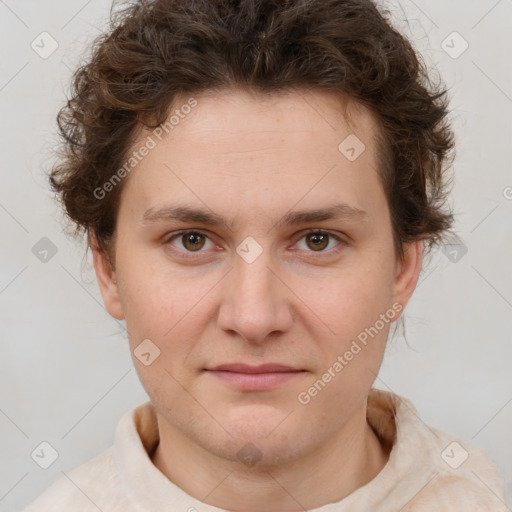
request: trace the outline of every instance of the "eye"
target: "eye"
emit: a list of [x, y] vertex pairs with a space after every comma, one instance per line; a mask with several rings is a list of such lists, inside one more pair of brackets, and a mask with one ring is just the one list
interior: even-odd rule
[[[212, 247], [213, 243], [209, 239], [207, 235], [199, 231], [194, 231], [190, 230], [188, 231], [181, 231], [176, 233], [164, 240], [164, 244], [170, 244], [176, 247], [174, 243], [175, 241], [182, 247], [179, 249], [183, 252], [201, 252], [201, 250], [208, 244], [205, 242], [209, 241]], [[185, 248], [185, 251], [182, 250], [181, 248]]]
[[[195, 230], [183, 230], [172, 234], [163, 240], [164, 245], [171, 246], [174, 252], [189, 254], [204, 252], [203, 249], [210, 249], [216, 246], [206, 234], [201, 231]], [[305, 241], [305, 249], [301, 249], [307, 252], [326, 253], [335, 253], [342, 248], [345, 244], [340, 237], [329, 232], [318, 230], [309, 230], [300, 237], [299, 242]], [[337, 243], [333, 248], [326, 250], [331, 244], [334, 239]], [[301, 246], [298, 242], [296, 245]]]
[[[343, 242], [340, 237], [328, 232], [317, 230], [310, 230], [301, 236], [301, 241], [305, 239], [305, 244], [309, 252], [334, 252], [339, 249], [339, 247], [343, 245]], [[336, 240], [338, 242], [334, 249], [324, 250], [329, 246], [332, 239]]]

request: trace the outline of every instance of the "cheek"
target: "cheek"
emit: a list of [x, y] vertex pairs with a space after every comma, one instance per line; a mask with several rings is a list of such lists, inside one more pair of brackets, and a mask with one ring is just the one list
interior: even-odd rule
[[121, 304], [125, 318], [132, 353], [143, 340], [149, 339], [160, 349], [164, 347], [163, 342], [165, 333], [172, 329], [177, 314], [175, 310], [175, 303], [170, 300], [171, 291], [141, 276], [136, 280], [132, 274], [130, 282], [124, 281], [119, 290]]
[[372, 267], [368, 266], [359, 269], [351, 268], [350, 270], [334, 273], [325, 280], [323, 285], [314, 289], [305, 286], [301, 293], [305, 296], [313, 311], [318, 311], [320, 316], [331, 329], [344, 338], [348, 335], [356, 335], [357, 331], [363, 329], [378, 319], [380, 314], [385, 312], [390, 306], [390, 300], [392, 292], [387, 276], [382, 272], [376, 272]]
[[[158, 361], [159, 365], [177, 376], [186, 373], [187, 358], [204, 331], [205, 324], [211, 316], [207, 310], [209, 299], [213, 296], [207, 294], [215, 283], [216, 275], [194, 278], [181, 272], [170, 274], [167, 268], [154, 264], [135, 265], [131, 264], [123, 267], [124, 273], [121, 277], [123, 284], [120, 293], [123, 310], [126, 320], [132, 353], [145, 338], [151, 340], [160, 350]], [[145, 373], [145, 368], [141, 368], [141, 373]]]
[[183, 295], [187, 293], [187, 288], [180, 281], [180, 276], [170, 276], [167, 268], [162, 265], [161, 259], [154, 258], [159, 252], [154, 250], [141, 250], [137, 251], [129, 248], [137, 246], [137, 242], [126, 240], [123, 244], [119, 243], [117, 263], [117, 270], [121, 284], [120, 291], [120, 299], [128, 327], [134, 329], [140, 334], [146, 336], [152, 335], [158, 337], [171, 328], [175, 319], [179, 315], [181, 307], [188, 299]]
[[[324, 417], [325, 421], [331, 421], [337, 425], [342, 418], [346, 418], [360, 405], [378, 374], [384, 353], [391, 321], [395, 314], [391, 307], [389, 290], [385, 279], [377, 274], [368, 273], [360, 275], [353, 273], [332, 280], [320, 289], [320, 293], [309, 296], [311, 309], [320, 312], [319, 316], [334, 333], [316, 337], [316, 348], [319, 359], [315, 374], [307, 385], [300, 390], [304, 399], [310, 401], [308, 407]], [[384, 321], [380, 316], [388, 314]]]
[[149, 338], [154, 340], [159, 346], [173, 337], [180, 328], [182, 323], [186, 322], [187, 313], [192, 307], [187, 307], [189, 299], [182, 294], [180, 289], [167, 287], [164, 283], [154, 283], [146, 280], [145, 285], [129, 286], [123, 289], [123, 296], [122, 303], [128, 329], [133, 340], [141, 338]]
[[[329, 381], [327, 392], [323, 392], [318, 404], [327, 405], [328, 400], [342, 393], [347, 397], [357, 395], [360, 389], [365, 389], [370, 386], [381, 364], [392, 319], [396, 313], [391, 308], [391, 296], [389, 280], [382, 266], [368, 264], [336, 273], [319, 288], [308, 296], [308, 304], [313, 311], [318, 312], [318, 317], [332, 330], [326, 334], [325, 327], [321, 326], [313, 335], [321, 360], [317, 367], [320, 379]], [[388, 315], [383, 322], [381, 318], [383, 314]]]
[[[169, 285], [166, 280], [156, 278], [155, 274], [146, 270], [140, 272], [136, 279], [132, 273], [130, 281], [123, 289], [123, 302], [133, 362], [143, 387], [154, 402], [170, 409], [187, 400], [180, 382], [188, 389], [193, 390], [193, 376], [187, 367], [187, 359], [201, 333], [200, 326], [194, 322], [194, 303], [198, 301], [183, 291], [183, 285]], [[151, 363], [146, 365], [142, 354], [150, 352]]]

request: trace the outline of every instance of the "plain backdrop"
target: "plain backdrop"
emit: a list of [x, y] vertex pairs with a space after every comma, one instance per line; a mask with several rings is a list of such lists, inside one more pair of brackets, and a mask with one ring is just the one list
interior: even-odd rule
[[[68, 96], [70, 74], [86, 55], [87, 45], [106, 27], [111, 0], [29, 1], [1, 0], [0, 5], [1, 60], [0, 65], [1, 138], [0, 167], [0, 318], [1, 341], [0, 350], [0, 511], [19, 511], [64, 473], [111, 446], [117, 424], [123, 412], [149, 399], [138, 381], [123, 330], [105, 311], [83, 243], [65, 236], [61, 215], [51, 194], [43, 171], [51, 162], [51, 152], [56, 139], [56, 114]], [[422, 272], [417, 290], [405, 311], [408, 344], [399, 334], [390, 344], [375, 386], [410, 398], [424, 422], [484, 448], [505, 477], [508, 499], [512, 503], [512, 221], [512, 72], [510, 53], [512, 46], [512, 2], [508, 0], [405, 0], [384, 3], [393, 13], [397, 26], [412, 39], [428, 64], [436, 66], [450, 91], [457, 146], [452, 203], [460, 245], [438, 249]], [[58, 458], [47, 470], [40, 467], [30, 455], [45, 441], [58, 451]]]

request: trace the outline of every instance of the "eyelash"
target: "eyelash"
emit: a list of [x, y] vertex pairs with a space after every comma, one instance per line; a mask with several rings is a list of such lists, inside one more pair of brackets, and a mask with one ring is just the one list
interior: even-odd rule
[[[332, 255], [337, 254], [347, 243], [340, 237], [328, 231], [316, 229], [311, 229], [302, 233], [297, 242], [308, 236], [306, 235], [315, 234], [328, 235], [330, 240], [331, 237], [339, 243], [334, 249], [319, 251], [306, 251], [314, 254], [319, 254], [313, 257], [321, 257], [325, 254]], [[163, 241], [164, 245], [171, 245], [171, 242], [180, 237], [187, 234], [199, 234], [207, 238], [211, 241], [209, 236], [201, 230], [191, 229], [187, 230], [183, 230], [173, 233], [168, 236], [164, 237]], [[181, 251], [176, 249], [172, 249], [178, 252], [188, 254], [193, 256], [185, 256], [189, 259], [195, 259], [200, 256], [201, 253], [206, 251], [201, 250], [197, 251], [186, 251], [188, 250]]]

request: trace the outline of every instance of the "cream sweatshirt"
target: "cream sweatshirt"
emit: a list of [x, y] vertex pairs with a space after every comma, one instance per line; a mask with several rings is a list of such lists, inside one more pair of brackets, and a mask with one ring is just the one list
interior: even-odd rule
[[[505, 504], [503, 479], [489, 456], [475, 444], [457, 439], [435, 428], [425, 425], [420, 419], [415, 408], [409, 400], [394, 393], [372, 388], [368, 397], [367, 418], [370, 425], [380, 438], [393, 445], [388, 462], [375, 478], [340, 501], [323, 505], [310, 512], [446, 512], [451, 511], [470, 512], [504, 512], [509, 510]], [[155, 411], [149, 400], [125, 413], [119, 421], [113, 445], [95, 457], [66, 473], [57, 480], [26, 508], [24, 512], [134, 512], [158, 511], [179, 512], [225, 512], [225, 510], [204, 503], [192, 497], [171, 481], [152, 463], [150, 456], [158, 443], [159, 437]]]

